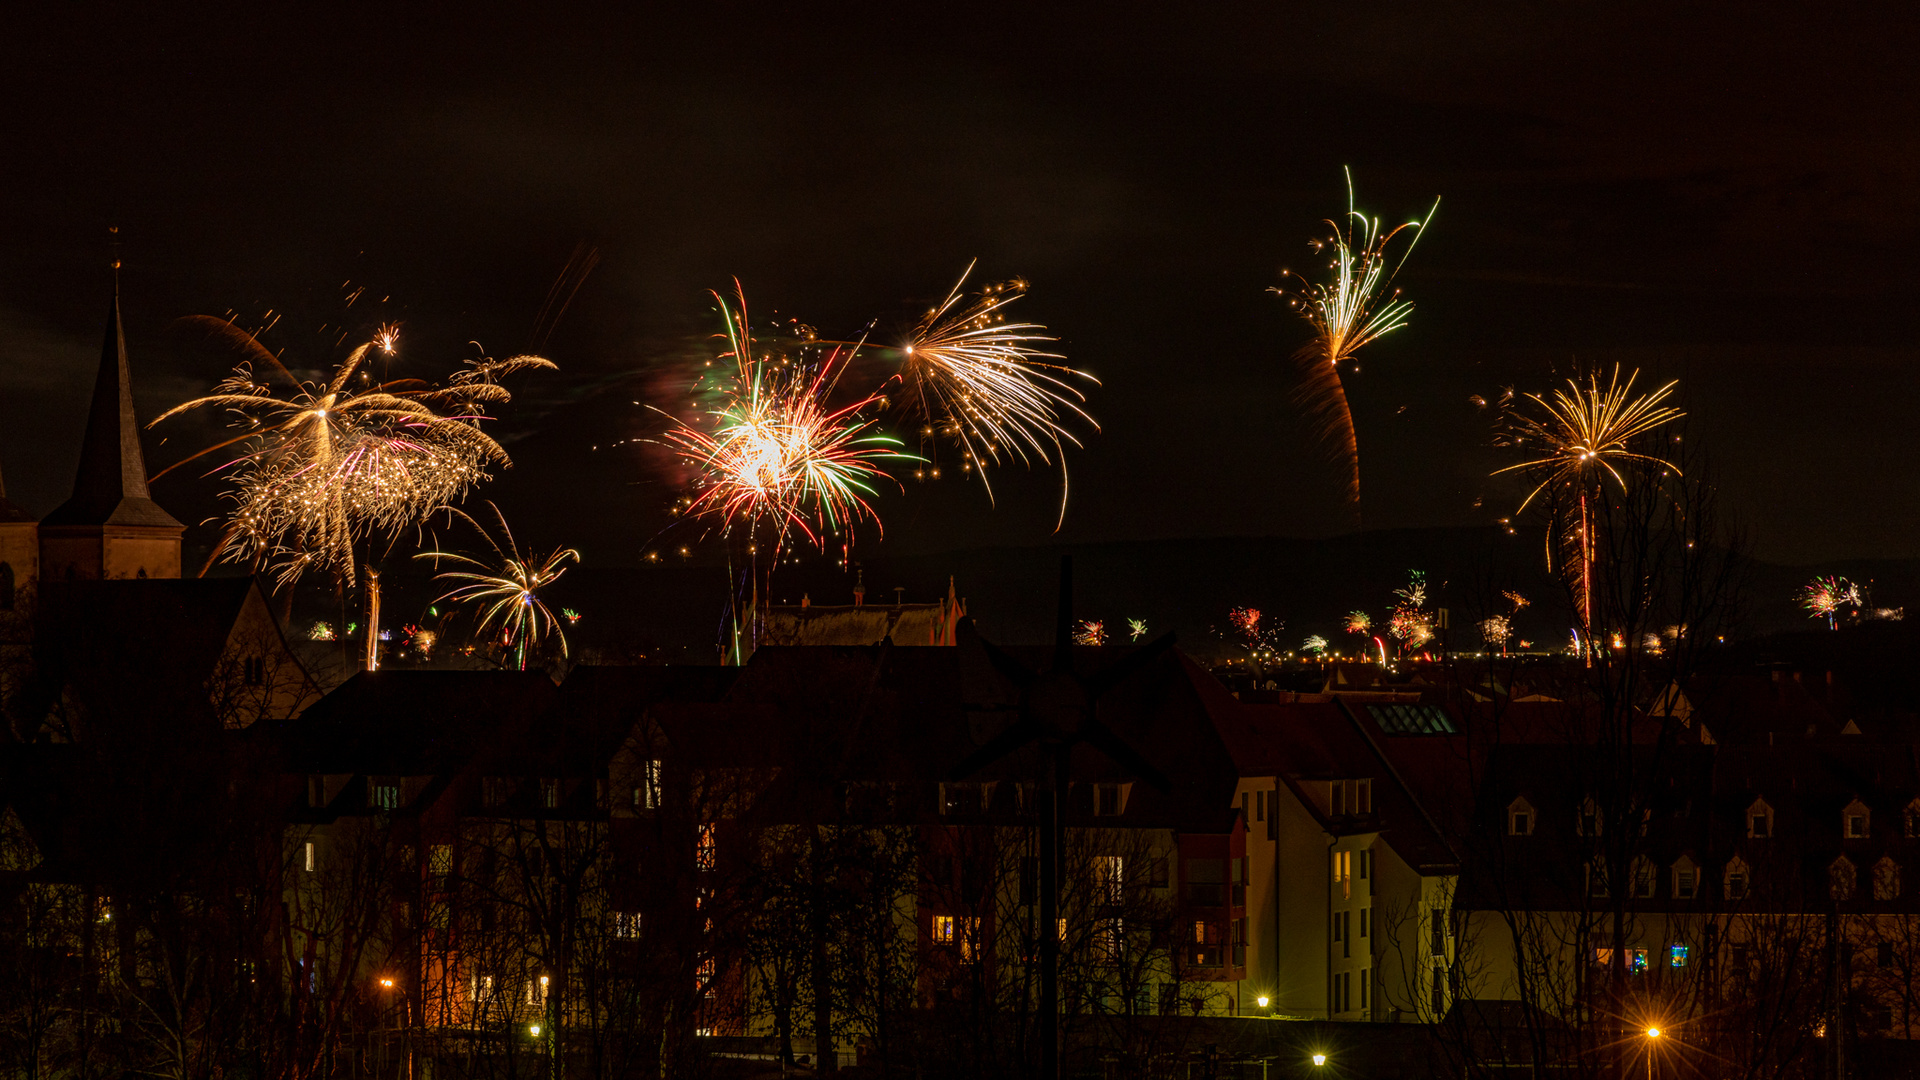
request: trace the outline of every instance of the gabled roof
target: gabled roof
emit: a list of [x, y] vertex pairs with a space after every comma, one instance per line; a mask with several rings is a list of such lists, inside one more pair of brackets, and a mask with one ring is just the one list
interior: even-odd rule
[[134, 406], [117, 290], [110, 309], [72, 496], [44, 519], [43, 526], [140, 526], [182, 529], [182, 525], [151, 500]]
[[517, 747], [513, 735], [556, 720], [561, 695], [543, 672], [416, 670], [391, 669], [357, 674], [293, 720], [279, 726], [292, 771], [312, 773], [373, 773], [418, 776], [462, 771], [473, 758], [496, 748], [504, 753]]

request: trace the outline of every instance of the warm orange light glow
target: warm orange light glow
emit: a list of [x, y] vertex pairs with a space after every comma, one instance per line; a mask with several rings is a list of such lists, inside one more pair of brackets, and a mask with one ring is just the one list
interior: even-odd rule
[[1649, 1027], [1646, 1032], [1646, 1034], [1649, 1038], [1656, 1039], [1662, 1036], [1662, 1031], [1657, 1027]]

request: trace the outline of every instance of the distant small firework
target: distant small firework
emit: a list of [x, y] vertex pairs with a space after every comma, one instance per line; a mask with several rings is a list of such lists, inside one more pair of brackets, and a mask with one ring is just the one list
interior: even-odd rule
[[331, 624], [323, 621], [314, 623], [309, 632], [309, 639], [319, 641], [332, 641], [337, 640], [336, 632]]
[[1389, 618], [1388, 632], [1402, 643], [1404, 649], [1418, 649], [1433, 640], [1433, 616], [1425, 609], [1427, 590], [1424, 572], [1414, 569], [1410, 574], [1408, 585], [1393, 592], [1397, 602]]
[[1085, 646], [1101, 646], [1106, 643], [1107, 633], [1103, 620], [1083, 620], [1077, 625], [1074, 635], [1075, 644]]
[[1278, 643], [1278, 635], [1285, 623], [1276, 623], [1271, 626], [1266, 625], [1264, 613], [1260, 609], [1251, 607], [1239, 607], [1229, 610], [1228, 617], [1232, 640], [1248, 651], [1250, 658], [1263, 662], [1276, 658], [1281, 650]]
[[[1348, 169], [1349, 209], [1343, 220], [1325, 222], [1331, 235], [1313, 244], [1316, 255], [1331, 251], [1331, 281], [1323, 285], [1291, 272], [1284, 272], [1285, 283], [1270, 290], [1283, 296], [1312, 325], [1315, 337], [1295, 354], [1306, 373], [1298, 399], [1317, 420], [1321, 436], [1332, 445], [1345, 471], [1345, 498], [1357, 517], [1360, 497], [1360, 477], [1356, 428], [1340, 376], [1340, 366], [1353, 360], [1361, 347], [1405, 325], [1413, 305], [1391, 287], [1394, 279], [1437, 209], [1438, 199], [1424, 221], [1412, 221], [1383, 232], [1380, 220], [1355, 210], [1352, 177]], [[1396, 239], [1412, 230], [1397, 258], [1390, 251]]]
[[501, 645], [519, 670], [526, 670], [528, 654], [550, 633], [558, 639], [562, 656], [569, 654], [566, 638], [554, 616], [538, 593], [559, 579], [569, 564], [580, 560], [576, 550], [562, 548], [545, 555], [521, 552], [497, 506], [493, 508], [501, 536], [497, 540], [469, 516], [450, 510], [473, 526], [492, 548], [495, 558], [490, 562], [438, 550], [422, 553], [414, 558], [431, 560], [437, 565], [443, 559], [476, 567], [485, 572], [447, 571], [436, 574], [436, 579], [459, 583], [434, 601], [472, 604], [479, 608], [478, 633], [484, 636], [497, 626]]
[[1311, 653], [1317, 656], [1322, 656], [1328, 651], [1330, 643], [1325, 637], [1318, 635], [1311, 635], [1303, 641], [1302, 651]]
[[562, 614], [569, 625], [576, 625], [582, 617], [580, 613], [570, 608], [562, 608]]
[[1362, 635], [1368, 635], [1372, 632], [1373, 622], [1371, 615], [1364, 611], [1356, 610], [1349, 613], [1346, 617], [1344, 625], [1347, 632]]
[[1530, 601], [1522, 595], [1514, 591], [1505, 591], [1501, 594], [1511, 606], [1512, 613], [1516, 614], [1521, 610], [1530, 605]]
[[1843, 577], [1828, 576], [1815, 578], [1802, 589], [1799, 599], [1801, 606], [1808, 610], [1810, 617], [1827, 619], [1830, 629], [1837, 629], [1837, 618], [1841, 607], [1861, 608], [1863, 601], [1860, 588]]
[[1136, 642], [1142, 638], [1147, 632], [1147, 623], [1141, 619], [1128, 619], [1128, 631], [1130, 640]]
[[1481, 624], [1483, 639], [1490, 645], [1498, 645], [1503, 649], [1512, 635], [1511, 621], [1505, 616], [1496, 615], [1483, 620]]
[[[244, 358], [214, 392], [164, 411], [149, 426], [197, 408], [220, 407], [232, 414], [241, 434], [193, 454], [157, 473], [154, 478], [231, 446], [237, 455], [212, 468], [233, 478], [227, 524], [208, 561], [248, 562], [254, 569], [272, 569], [281, 585], [290, 585], [310, 569], [324, 569], [350, 585], [356, 580], [355, 542], [376, 533], [393, 537], [488, 478], [488, 467], [511, 465], [505, 450], [479, 427], [487, 406], [511, 400], [498, 378], [521, 370], [556, 368], [548, 359], [532, 356], [472, 362], [441, 387], [412, 378], [372, 384], [366, 372], [368, 354], [376, 349], [390, 356], [397, 346], [397, 330], [389, 324], [349, 354], [325, 382], [300, 382], [254, 336], [226, 320], [195, 316], [181, 321], [238, 350]], [[256, 370], [274, 373], [290, 387], [286, 397], [274, 397], [274, 388], [256, 377]]]

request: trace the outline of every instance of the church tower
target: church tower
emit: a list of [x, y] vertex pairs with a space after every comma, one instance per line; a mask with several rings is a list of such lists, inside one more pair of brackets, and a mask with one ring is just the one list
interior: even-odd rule
[[182, 525], [151, 500], [133, 401], [117, 286], [106, 326], [104, 342], [72, 496], [39, 524], [39, 572], [46, 581], [180, 577]]

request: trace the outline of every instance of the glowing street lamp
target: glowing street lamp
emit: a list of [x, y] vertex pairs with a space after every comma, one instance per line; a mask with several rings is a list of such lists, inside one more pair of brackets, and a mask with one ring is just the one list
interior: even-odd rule
[[1647, 1074], [1648, 1080], [1653, 1080], [1654, 1072], [1654, 1053], [1658, 1040], [1663, 1036], [1660, 1028], [1656, 1026], [1649, 1026], [1644, 1033], [1648, 1040], [1647, 1055]]
[[1324, 1053], [1314, 1053], [1311, 1058], [1312, 1062], [1315, 1067], [1324, 1067], [1327, 1061], [1327, 1055]]

